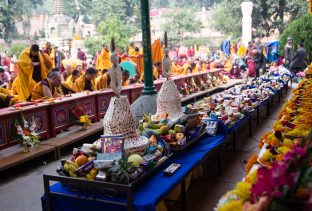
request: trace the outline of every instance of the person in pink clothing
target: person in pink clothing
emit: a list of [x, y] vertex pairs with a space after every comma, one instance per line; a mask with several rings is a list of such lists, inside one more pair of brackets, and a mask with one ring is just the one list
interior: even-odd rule
[[248, 58], [247, 60], [247, 64], [248, 68], [247, 77], [256, 77], [256, 73], [255, 66], [254, 62], [252, 58]]

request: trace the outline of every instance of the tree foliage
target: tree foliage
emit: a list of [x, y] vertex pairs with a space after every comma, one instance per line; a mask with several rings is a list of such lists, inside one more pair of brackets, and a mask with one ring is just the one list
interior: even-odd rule
[[202, 25], [200, 21], [201, 20], [194, 19], [194, 11], [189, 9], [181, 9], [174, 13], [165, 13], [163, 16], [166, 20], [164, 24], [161, 27], [163, 31], [167, 31], [169, 34], [169, 36], [173, 36], [177, 35], [181, 38], [183, 38], [185, 32], [197, 32], [201, 29]]
[[[257, 31], [257, 35], [263, 34], [268, 35], [277, 29], [282, 32], [284, 28], [287, 23], [287, 17], [291, 20], [298, 18], [307, 13], [308, 9], [308, 1], [302, 0], [251, 0], [254, 4], [252, 16], [252, 25]], [[241, 36], [241, 26], [242, 14], [240, 4], [245, 0], [223, 0], [217, 7], [213, 14], [215, 28], [225, 34], [230, 34], [236, 36]], [[286, 19], [285, 14], [288, 14]]]
[[19, 56], [20, 54], [27, 46], [26, 46], [23, 44], [13, 44], [9, 50], [8, 53], [8, 55], [14, 55]]
[[312, 37], [312, 17], [310, 14], [306, 14], [306, 15], [290, 23], [286, 28], [280, 37], [281, 54], [284, 55], [283, 48], [285, 45], [287, 41], [287, 37], [292, 37], [294, 48], [300, 42], [304, 42], [304, 46], [308, 53], [308, 60], [311, 61], [312, 59], [312, 41], [311, 43]]
[[96, 52], [100, 50], [100, 47], [103, 43], [104, 42], [100, 39], [99, 38], [89, 37], [84, 40], [86, 49], [88, 49], [87, 53], [91, 55], [95, 55], [96, 53]]
[[115, 39], [116, 45], [121, 48], [125, 47], [125, 45], [129, 44], [131, 35], [134, 34], [133, 27], [123, 23], [122, 20], [112, 16], [113, 17], [106, 18], [105, 21], [100, 22], [98, 26], [98, 31], [101, 35], [102, 42], [108, 44], [109, 44], [112, 37], [116, 38]]
[[[15, 21], [23, 21], [26, 16], [26, 20], [32, 13], [34, 9], [35, 8], [36, 8], [38, 4], [42, 4], [42, 0], [38, 0], [18, 1], [12, 0], [10, 1], [0, 1], [0, 38], [4, 39], [7, 43], [10, 39], [12, 34], [16, 33], [16, 30]], [[28, 26], [27, 22], [25, 25]]]

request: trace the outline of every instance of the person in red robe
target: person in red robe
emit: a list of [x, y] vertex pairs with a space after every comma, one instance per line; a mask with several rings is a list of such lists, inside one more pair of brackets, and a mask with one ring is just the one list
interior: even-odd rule
[[83, 61], [86, 61], [87, 60], [85, 52], [84, 52], [79, 48], [78, 47], [77, 58], [78, 59], [79, 59]]

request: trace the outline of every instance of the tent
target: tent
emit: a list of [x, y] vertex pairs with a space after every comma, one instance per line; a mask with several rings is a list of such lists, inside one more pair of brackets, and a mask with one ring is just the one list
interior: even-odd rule
[[266, 58], [267, 62], [278, 62], [279, 58], [279, 41], [269, 41], [271, 42], [267, 42], [265, 48], [266, 46]]

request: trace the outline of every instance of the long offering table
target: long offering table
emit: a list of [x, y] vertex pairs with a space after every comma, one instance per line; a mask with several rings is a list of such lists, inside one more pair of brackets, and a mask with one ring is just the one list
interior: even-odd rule
[[[45, 194], [41, 197], [42, 206], [42, 210], [84, 210], [88, 209], [93, 210], [160, 210], [162, 200], [166, 200], [167, 194], [180, 184], [181, 190], [181, 201], [183, 210], [186, 210], [187, 204], [186, 192], [187, 190], [187, 178], [205, 159], [207, 155], [214, 151], [218, 152], [218, 162], [219, 172], [221, 175], [221, 164], [222, 160], [221, 153], [225, 144], [227, 135], [234, 134], [233, 147], [235, 151], [235, 133], [240, 127], [244, 126], [244, 121], [249, 119], [249, 129], [251, 129], [251, 116], [261, 107], [267, 105], [268, 110], [271, 106], [271, 102], [274, 96], [277, 96], [283, 90], [276, 90], [273, 96], [261, 102], [256, 109], [252, 111], [230, 128], [219, 125], [219, 130], [217, 136], [205, 136], [198, 142], [188, 150], [182, 153], [175, 154], [171, 157], [169, 162], [157, 172], [149, 177], [150, 178], [134, 189], [129, 191], [125, 196], [116, 196], [107, 194], [95, 193], [90, 189], [86, 188], [88, 185], [88, 181], [82, 181], [79, 186], [71, 186], [66, 184], [72, 182], [63, 177], [48, 175], [44, 175]], [[163, 174], [163, 170], [167, 168], [172, 163], [177, 163], [181, 164], [181, 168], [173, 175], [169, 177]], [[97, 182], [96, 186], [102, 190], [113, 188], [107, 186], [101, 182]], [[172, 201], [170, 198], [168, 201]]]
[[[18, 137], [15, 126], [15, 120], [23, 114], [26, 121], [36, 121], [37, 129], [38, 134], [44, 139], [54, 138], [59, 133], [67, 129], [75, 124], [75, 122], [72, 116], [71, 111], [72, 107], [76, 105], [80, 105], [93, 122], [97, 122], [104, 117], [104, 115], [109, 105], [110, 99], [114, 95], [111, 89], [105, 89], [101, 91], [88, 92], [72, 94], [70, 97], [57, 98], [53, 103], [40, 103], [22, 107], [19, 109], [13, 110], [9, 108], [0, 109], [0, 149], [6, 148], [13, 145], [17, 144]], [[187, 83], [192, 77], [203, 81], [207, 80], [207, 75], [216, 76], [224, 69], [215, 69], [210, 71], [180, 76], [175, 76], [171, 78], [175, 83], [179, 89], [182, 84]], [[122, 95], [127, 95], [129, 99], [130, 103], [132, 103], [142, 94], [143, 84], [133, 84], [122, 89]], [[220, 87], [216, 87], [202, 91], [197, 92], [182, 98], [182, 103], [208, 94], [223, 89], [228, 86], [225, 84]], [[155, 81], [155, 86], [157, 90], [160, 90], [161, 86], [165, 79]], [[242, 82], [242, 80], [234, 80], [228, 80], [228, 85], [233, 86]]]
[[[186, 203], [187, 179], [190, 174], [204, 161], [206, 156], [214, 150], [218, 151], [218, 162], [219, 172], [221, 175], [221, 164], [222, 160], [221, 153], [226, 140], [227, 135], [233, 134], [233, 148], [235, 151], [235, 133], [240, 127], [244, 126], [244, 121], [249, 119], [249, 132], [251, 132], [252, 119], [252, 115], [256, 113], [259, 120], [259, 109], [266, 105], [268, 112], [272, 106], [273, 98], [280, 95], [283, 89], [276, 89], [270, 97], [261, 101], [255, 109], [250, 111], [240, 120], [230, 127], [225, 127], [220, 121], [217, 136], [211, 136], [207, 135], [203, 137], [190, 148], [188, 150], [175, 154], [169, 158], [169, 162], [165, 165], [137, 187], [128, 191], [123, 196], [116, 194], [109, 194], [106, 192], [98, 193], [93, 189], [94, 185], [100, 190], [107, 190], [114, 189], [117, 193], [123, 185], [95, 181], [96, 184], [92, 184], [85, 180], [79, 180], [76, 185], [71, 184], [72, 180], [71, 178], [48, 175], [44, 175], [44, 183], [45, 193], [41, 199], [43, 210], [85, 210], [87, 209], [94, 210], [161, 210], [162, 200], [166, 200], [167, 194], [180, 184], [181, 190], [181, 201], [183, 210], [186, 210]], [[167, 168], [172, 163], [177, 163], [181, 164], [181, 168], [173, 175], [169, 177], [164, 175], [163, 170]], [[284, 86], [286, 92], [287, 86]]]

